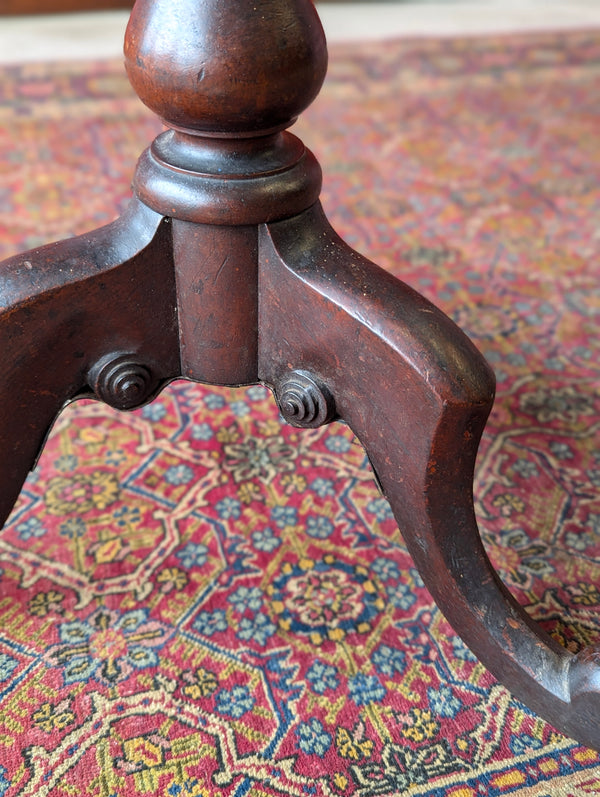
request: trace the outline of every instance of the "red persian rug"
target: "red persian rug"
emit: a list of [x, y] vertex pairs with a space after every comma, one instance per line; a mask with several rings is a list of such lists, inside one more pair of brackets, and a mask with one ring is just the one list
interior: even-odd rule
[[[402, 537], [374, 483], [363, 449], [342, 424], [304, 432], [282, 424], [270, 394], [260, 386], [234, 390], [177, 382], [142, 410], [121, 414], [93, 401], [72, 406], [58, 419], [46, 448], [0, 538], [0, 796], [310, 797], [418, 797], [580, 796], [600, 793], [600, 755], [558, 734], [502, 688], [471, 655], [437, 610], [406, 553]], [[479, 457], [475, 489], [482, 536], [504, 581], [535, 618], [573, 651], [598, 636], [600, 605], [599, 325], [600, 321], [600, 32], [453, 40], [411, 40], [332, 49], [328, 83], [296, 129], [321, 159], [325, 174], [324, 204], [335, 226], [350, 243], [427, 295], [463, 325], [497, 370], [498, 396]], [[108, 222], [126, 205], [135, 159], [161, 127], [130, 91], [120, 62], [21, 65], [2, 71], [0, 116], [0, 248], [2, 256]]]

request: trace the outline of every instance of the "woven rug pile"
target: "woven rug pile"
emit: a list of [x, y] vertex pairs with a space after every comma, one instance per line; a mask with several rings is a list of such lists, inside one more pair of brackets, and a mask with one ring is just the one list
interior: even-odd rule
[[[600, 755], [562, 736], [510, 695], [472, 656], [435, 607], [412, 564], [385, 499], [380, 496], [361, 445], [342, 424], [304, 432], [285, 425], [265, 388], [223, 389], [180, 381], [143, 409], [121, 414], [95, 402], [79, 402], [62, 413], [0, 539], [0, 795], [219, 797], [391, 797], [399, 794], [426, 797], [576, 797], [600, 793]], [[325, 172], [323, 203], [335, 227], [351, 244], [434, 300], [468, 332], [496, 370], [499, 395], [481, 446], [475, 485], [478, 519], [487, 549], [506, 584], [542, 625], [572, 651], [597, 638], [600, 627], [599, 281], [600, 227], [600, 32], [416, 41], [333, 47], [327, 86], [294, 129], [319, 157]], [[4, 70], [0, 87], [0, 257], [105, 224], [126, 206], [135, 160], [162, 127], [132, 94], [119, 61], [14, 66]]]

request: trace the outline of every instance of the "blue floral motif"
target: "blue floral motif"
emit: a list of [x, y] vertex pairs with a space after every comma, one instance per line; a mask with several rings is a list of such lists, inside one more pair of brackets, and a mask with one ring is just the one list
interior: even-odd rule
[[195, 630], [204, 635], [209, 637], [218, 632], [224, 632], [227, 628], [227, 621], [224, 609], [217, 609], [211, 612], [209, 611], [202, 611], [194, 621], [193, 626]]
[[273, 521], [278, 527], [283, 529], [287, 526], [294, 526], [297, 522], [297, 511], [295, 507], [287, 506], [276, 506], [271, 511], [271, 517]]
[[380, 522], [390, 519], [393, 519], [393, 514], [388, 501], [384, 498], [380, 497], [371, 500], [367, 505], [367, 510], [375, 515], [376, 519]]
[[400, 673], [404, 670], [406, 657], [403, 651], [381, 644], [377, 650], [373, 654], [373, 661], [378, 671], [387, 676], [393, 676], [395, 672]]
[[46, 529], [38, 518], [32, 517], [27, 520], [19, 524], [16, 528], [17, 533], [20, 539], [24, 541], [28, 541], [32, 538], [38, 538], [44, 536]]
[[231, 403], [230, 407], [233, 413], [238, 417], [243, 417], [247, 415], [251, 412], [249, 405], [243, 400], [239, 400]]
[[238, 638], [245, 641], [253, 641], [260, 646], [265, 645], [266, 641], [275, 633], [276, 628], [267, 615], [263, 613], [259, 613], [253, 617], [242, 617], [239, 624]]
[[544, 363], [546, 369], [551, 370], [560, 371], [564, 371], [565, 365], [563, 361], [556, 357], [552, 357], [546, 359]]
[[569, 548], [579, 551], [583, 551], [594, 542], [595, 542], [597, 538], [595, 534], [582, 530], [575, 532], [568, 532], [565, 536], [565, 541]]
[[590, 348], [583, 346], [576, 346], [573, 351], [575, 355], [583, 359], [588, 360], [592, 357], [593, 352]]
[[323, 516], [309, 515], [306, 520], [306, 530], [308, 535], [317, 539], [325, 539], [330, 536], [334, 529], [334, 527], [330, 519]]
[[351, 441], [342, 435], [332, 435], [325, 440], [325, 445], [330, 452], [343, 454], [348, 452], [351, 447]]
[[383, 557], [377, 557], [372, 564], [372, 568], [382, 581], [386, 581], [392, 579], [398, 579], [400, 576], [400, 572], [398, 566], [393, 560]]
[[386, 694], [386, 690], [376, 677], [372, 675], [366, 675], [363, 673], [358, 673], [350, 679], [348, 683], [350, 695], [354, 702], [359, 706], [381, 701]]
[[276, 537], [272, 529], [268, 527], [252, 532], [252, 541], [255, 548], [260, 551], [265, 552], [271, 552], [277, 548], [280, 544], [280, 539]]
[[541, 388], [533, 392], [524, 394], [520, 397], [519, 406], [526, 414], [535, 416], [538, 422], [544, 424], [552, 420], [577, 420], [583, 416], [590, 416], [593, 412], [593, 399], [585, 393], [580, 393], [572, 386], [564, 386], [549, 392]]
[[249, 588], [249, 587], [242, 585], [233, 593], [228, 598], [229, 603], [238, 611], [243, 613], [245, 609], [249, 609], [253, 611], [257, 611], [261, 608], [263, 600], [263, 595], [260, 589], [256, 587]]
[[74, 470], [77, 466], [78, 462], [78, 458], [73, 455], [64, 455], [57, 458], [55, 465], [57, 470], [64, 472], [68, 472]]
[[329, 749], [331, 745], [332, 739], [331, 735], [324, 729], [323, 725], [319, 719], [313, 717], [307, 722], [302, 722], [296, 730], [296, 734], [298, 738], [298, 747], [305, 753], [309, 755], [316, 755], [322, 758]]
[[449, 686], [441, 686], [439, 689], [429, 688], [427, 690], [428, 701], [430, 706], [438, 716], [452, 718], [456, 717], [462, 706], [461, 702]]
[[319, 694], [324, 694], [328, 689], [335, 690], [339, 684], [339, 680], [335, 668], [317, 659], [316, 659], [307, 672], [306, 677], [314, 691]]
[[82, 538], [86, 532], [86, 523], [82, 518], [78, 517], [67, 518], [60, 526], [59, 531], [60, 535], [67, 537], [70, 539], [75, 539]]
[[573, 459], [573, 452], [571, 448], [567, 443], [563, 443], [559, 440], [550, 440], [550, 450], [554, 455], [558, 459]]
[[175, 465], [168, 468], [164, 475], [165, 480], [171, 485], [176, 486], [187, 484], [192, 481], [194, 474], [193, 469], [187, 465], [183, 464]]
[[18, 661], [12, 657], [4, 653], [0, 653], [0, 681], [5, 681], [9, 679], [14, 671], [18, 666]]
[[133, 670], [157, 666], [159, 661], [156, 649], [161, 647], [168, 639], [168, 628], [161, 623], [148, 618], [149, 610], [145, 609], [134, 610], [123, 613], [100, 608], [86, 619], [63, 623], [58, 628], [60, 643], [51, 647], [47, 655], [49, 661], [56, 666], [63, 668], [63, 676], [66, 684], [88, 680], [93, 677], [104, 683], [113, 684], [127, 678]]
[[246, 394], [250, 400], [255, 401], [260, 401], [265, 399], [269, 396], [269, 391], [261, 385], [257, 385], [251, 387], [247, 389]]
[[211, 393], [204, 396], [204, 402], [208, 409], [214, 410], [222, 408], [226, 403], [224, 398], [221, 394]]
[[333, 481], [325, 478], [319, 477], [311, 483], [310, 487], [319, 497], [324, 498], [335, 494], [334, 485]]
[[490, 350], [485, 353], [486, 359], [491, 363], [497, 363], [501, 361], [502, 357], [499, 351]]
[[238, 519], [241, 514], [241, 504], [239, 500], [229, 497], [224, 498], [216, 504], [216, 509], [221, 519], [225, 520], [232, 519]]
[[251, 710], [256, 699], [250, 694], [249, 690], [246, 686], [236, 685], [231, 690], [223, 689], [218, 692], [216, 696], [216, 709], [220, 714], [237, 719], [241, 718], [244, 714]]
[[513, 464], [513, 470], [515, 471], [524, 478], [534, 477], [539, 475], [538, 469], [535, 463], [519, 457]]
[[180, 561], [182, 567], [189, 569], [193, 567], [201, 567], [207, 562], [208, 549], [205, 545], [198, 543], [188, 542], [183, 549], [175, 553], [176, 558]]
[[415, 603], [416, 597], [413, 593], [410, 586], [403, 582], [398, 582], [386, 585], [386, 592], [390, 601], [395, 607], [406, 611]]
[[147, 420], [154, 422], [157, 422], [163, 419], [167, 413], [166, 407], [161, 402], [153, 402], [153, 403], [145, 406], [142, 410], [142, 417]]
[[198, 440], [205, 441], [211, 440], [213, 436], [213, 431], [208, 423], [204, 422], [199, 424], [194, 424], [191, 429], [191, 435], [194, 440]]

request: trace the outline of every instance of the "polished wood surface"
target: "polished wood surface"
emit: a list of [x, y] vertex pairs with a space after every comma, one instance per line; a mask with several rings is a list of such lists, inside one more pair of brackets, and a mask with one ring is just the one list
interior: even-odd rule
[[140, 96], [170, 127], [142, 155], [134, 179], [134, 197], [127, 213], [117, 222], [89, 234], [14, 257], [0, 265], [0, 344], [5, 365], [0, 382], [0, 522], [6, 519], [56, 415], [69, 400], [88, 395], [124, 410], [150, 400], [174, 377], [227, 385], [261, 382], [272, 389], [284, 418], [297, 426], [310, 428], [337, 418], [345, 420], [363, 443], [424, 581], [448, 619], [481, 661], [523, 701], [568, 735], [599, 748], [600, 651], [593, 647], [573, 656], [543, 632], [503, 587], [481, 544], [473, 507], [472, 484], [477, 446], [494, 398], [494, 375], [480, 353], [454, 323], [423, 297], [348, 247], [331, 228], [318, 202], [322, 173], [313, 155], [286, 129], [314, 97], [324, 79], [327, 59], [324, 34], [311, 0], [137, 0], [128, 29], [125, 49], [128, 74]]
[[[0, 15], [17, 15], [48, 14], [116, 9], [132, 8], [135, 0], [0, 0]], [[356, 0], [321, 0], [321, 2], [335, 3], [344, 2], [352, 2]]]
[[0, 0], [0, 15], [15, 15], [48, 14], [116, 9], [131, 8], [134, 0]]

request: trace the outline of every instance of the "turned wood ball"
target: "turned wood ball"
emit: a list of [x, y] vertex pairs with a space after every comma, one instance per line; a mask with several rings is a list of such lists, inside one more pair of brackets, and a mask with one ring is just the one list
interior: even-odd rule
[[317, 95], [325, 76], [327, 64], [326, 43], [322, 27], [311, 0], [152, 0], [137, 0], [128, 25], [125, 43], [126, 70], [133, 87], [142, 101], [173, 127], [203, 134], [222, 136], [255, 135], [289, 126]]

